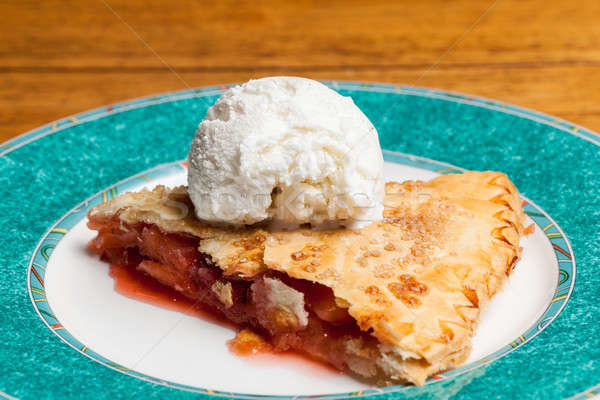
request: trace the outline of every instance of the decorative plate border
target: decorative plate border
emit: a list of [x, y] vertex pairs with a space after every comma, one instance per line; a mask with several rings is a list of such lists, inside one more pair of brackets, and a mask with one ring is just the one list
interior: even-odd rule
[[[173, 174], [186, 168], [186, 163], [182, 161], [161, 165], [128, 178], [113, 185], [87, 199], [68, 212], [47, 231], [38, 243], [31, 257], [27, 273], [27, 287], [34, 308], [46, 325], [64, 342], [82, 354], [112, 369], [154, 383], [177, 389], [217, 396], [247, 399], [284, 399], [290, 396], [252, 395], [212, 390], [174, 383], [143, 374], [125, 367], [107, 359], [86, 346], [69, 333], [55, 316], [48, 304], [44, 288], [45, 268], [53, 250], [57, 244], [72, 227], [86, 217], [88, 211], [94, 206], [135, 188], [151, 180]], [[508, 354], [535, 337], [555, 319], [565, 306], [573, 290], [576, 273], [576, 264], [570, 243], [561, 229], [549, 215], [532, 201], [523, 198], [523, 206], [526, 213], [546, 235], [552, 246], [559, 266], [559, 277], [553, 299], [541, 317], [525, 332], [516, 340], [482, 359], [428, 379], [426, 385], [457, 376], [488, 364], [495, 360]], [[445, 174], [464, 171], [464, 169], [452, 165], [421, 157], [396, 152], [384, 151], [384, 158], [388, 161]], [[303, 399], [314, 398], [333, 399], [349, 397], [359, 397], [402, 391], [412, 386], [399, 385], [354, 392], [313, 396], [298, 396]]]
[[565, 400], [581, 400], [588, 399], [588, 400], [592, 398], [597, 399], [600, 397], [600, 384], [597, 385], [592, 387]]
[[[352, 90], [391, 93], [421, 97], [432, 98], [489, 109], [543, 123], [581, 138], [600, 146], [600, 134], [568, 121], [540, 112], [507, 103], [478, 96], [469, 95], [456, 92], [404, 85], [346, 81], [321, 81], [326, 85], [335, 90]], [[143, 97], [113, 104], [94, 109], [58, 120], [22, 134], [0, 144], [0, 157], [7, 154], [16, 149], [40, 138], [73, 126], [109, 115], [152, 105], [186, 99], [220, 95], [225, 90], [238, 84], [221, 85], [184, 90]]]

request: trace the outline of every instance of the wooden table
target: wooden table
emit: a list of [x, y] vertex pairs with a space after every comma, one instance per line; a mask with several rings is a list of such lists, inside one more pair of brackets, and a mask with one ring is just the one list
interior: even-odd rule
[[251, 78], [278, 74], [299, 75], [317, 79], [362, 80], [435, 87], [495, 98], [553, 114], [600, 131], [600, 0], [514, 0], [480, 1], [467, 0], [391, 1], [325, 1], [277, 2], [120, 0], [18, 1], [3, 0], [0, 4], [0, 142], [49, 121], [105, 104], [154, 93], [191, 87], [247, 80]]

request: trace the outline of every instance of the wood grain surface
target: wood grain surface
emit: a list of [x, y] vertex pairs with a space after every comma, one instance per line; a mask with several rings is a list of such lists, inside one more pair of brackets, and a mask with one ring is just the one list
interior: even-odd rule
[[556, 115], [600, 132], [600, 0], [542, 0], [316, 1], [281, 2], [273, 1], [182, 1], [136, 0], [20, 1], [0, 0], [0, 142], [50, 121], [105, 104], [160, 92], [221, 83], [236, 82], [269, 75], [299, 75], [317, 79], [364, 80], [441, 88], [494, 98]]

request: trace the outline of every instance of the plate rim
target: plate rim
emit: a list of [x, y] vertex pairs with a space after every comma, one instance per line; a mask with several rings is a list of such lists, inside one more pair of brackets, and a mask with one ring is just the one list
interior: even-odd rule
[[[31, 285], [33, 279], [37, 279], [43, 286], [43, 271], [41, 277], [35, 269], [36, 260], [43, 258], [46, 263], [51, 255], [45, 255], [42, 245], [54, 231], [58, 225], [65, 221], [69, 216], [89, 210], [94, 200], [101, 199], [97, 204], [117, 195], [116, 188], [126, 185], [139, 187], [140, 182], [133, 184], [138, 179], [143, 179], [154, 172], [161, 172], [159, 176], [170, 174], [173, 167], [178, 169], [185, 168], [183, 160], [160, 164], [114, 183], [84, 200], [68, 211], [49, 227], [37, 243], [29, 261], [27, 269], [27, 288], [31, 303], [39, 318], [58, 338], [74, 350], [107, 367], [130, 376], [174, 389], [214, 396], [253, 400], [294, 398], [305, 399], [312, 398], [335, 399], [353, 397], [353, 398], [400, 392], [414, 387], [409, 385], [396, 385], [387, 387], [367, 389], [361, 391], [311, 395], [266, 395], [230, 392], [196, 387], [168, 381], [128, 369], [108, 359], [88, 348], [63, 327], [54, 315], [47, 301], [41, 302], [34, 296]], [[547, 219], [550, 223], [546, 228], [555, 227], [568, 250], [568, 255], [561, 248], [557, 249], [549, 236], [545, 235], [553, 248], [559, 271], [553, 298], [540, 317], [516, 340], [481, 359], [428, 379], [424, 386], [456, 377], [485, 366], [509, 354], [530, 341], [548, 327], [564, 309], [572, 294], [575, 285], [577, 272], [575, 256], [569, 239], [562, 229], [546, 211], [534, 202], [521, 195], [525, 202], [540, 213], [540, 217]], [[412, 163], [419, 163], [446, 167], [440, 170], [429, 169], [420, 166], [416, 168], [426, 169], [442, 174], [467, 171], [466, 169], [444, 162], [420, 156], [388, 150], [381, 150], [385, 155], [402, 159]], [[561, 264], [558, 254], [560, 250], [570, 260], [571, 270], [566, 281], [561, 282]], [[51, 324], [43, 314], [47, 311], [37, 304], [47, 305], [50, 315], [59, 324]], [[559, 294], [560, 288], [565, 282], [569, 282], [567, 292]], [[550, 312], [554, 302], [560, 302], [558, 309]], [[530, 215], [536, 224], [542, 229], [534, 217]], [[77, 216], [77, 223], [83, 219]], [[68, 230], [62, 229], [63, 236]], [[412, 164], [401, 163], [405, 165], [416, 166]]]
[[[600, 133], [562, 118], [554, 116], [550, 114], [514, 104], [477, 95], [472, 95], [456, 91], [413, 85], [387, 83], [371, 81], [337, 80], [320, 80], [318, 81], [335, 90], [351, 90], [393, 93], [427, 98], [431, 98], [483, 108], [532, 120], [539, 123], [550, 126], [580, 138], [600, 147]], [[0, 157], [36, 140], [68, 128], [109, 115], [147, 106], [190, 98], [203, 97], [220, 94], [224, 91], [243, 82], [228, 83], [203, 86], [162, 92], [111, 103], [72, 114], [50, 122], [17, 135], [0, 143]]]

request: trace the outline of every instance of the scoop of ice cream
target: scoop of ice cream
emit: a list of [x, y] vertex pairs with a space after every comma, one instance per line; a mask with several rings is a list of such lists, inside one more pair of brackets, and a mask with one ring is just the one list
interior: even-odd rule
[[381, 219], [384, 193], [383, 160], [376, 129], [349, 97], [345, 97], [316, 81], [295, 77], [271, 77], [251, 81], [229, 89], [208, 109], [206, 117], [200, 124], [189, 153], [188, 188], [198, 218], [209, 222], [236, 225], [252, 224], [266, 220], [291, 226], [300, 224], [358, 226]]

